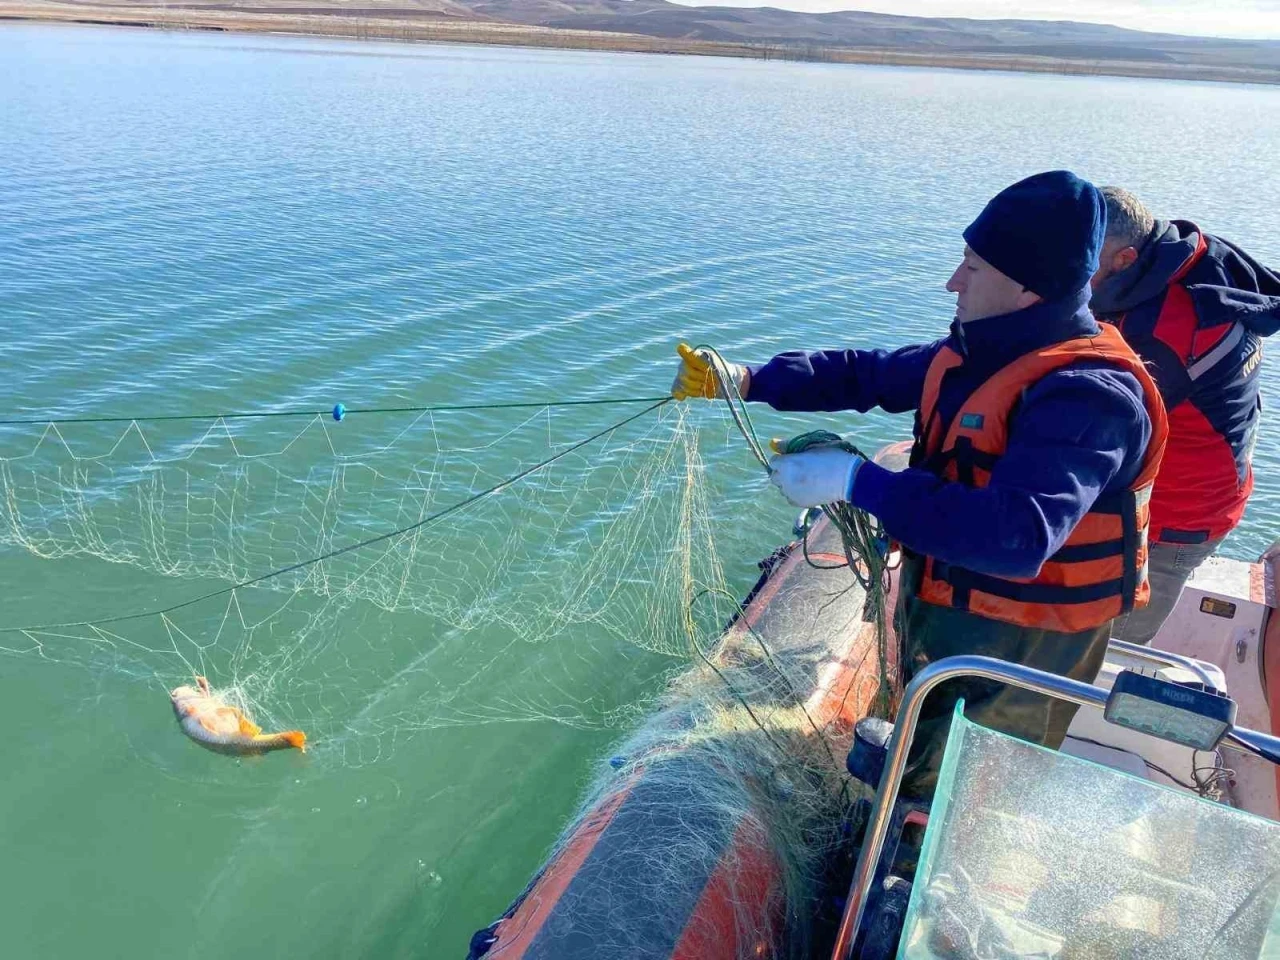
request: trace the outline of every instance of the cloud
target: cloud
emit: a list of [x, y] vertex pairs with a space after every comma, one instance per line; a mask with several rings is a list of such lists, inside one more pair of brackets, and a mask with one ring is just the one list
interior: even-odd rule
[[1280, 39], [1280, 0], [1109, 0], [675, 0], [689, 5], [742, 6], [772, 6], [806, 12], [828, 12], [853, 9], [862, 11], [916, 16], [1003, 19], [1069, 20], [1106, 24], [1157, 32], [1258, 39]]

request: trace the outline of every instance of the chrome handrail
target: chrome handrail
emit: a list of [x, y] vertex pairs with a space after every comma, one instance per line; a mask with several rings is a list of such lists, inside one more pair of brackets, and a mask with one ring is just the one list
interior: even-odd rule
[[[905, 689], [888, 748], [882, 776], [869, 819], [831, 960], [849, 960], [853, 940], [861, 924], [867, 899], [882, 852], [907, 759], [925, 696], [942, 682], [961, 677], [973, 677], [1001, 682], [1060, 700], [1104, 709], [1109, 693], [1097, 687], [1019, 664], [982, 656], [962, 655], [950, 657], [931, 663], [916, 674]], [[1247, 729], [1231, 729], [1222, 742], [1280, 764], [1280, 738]]]

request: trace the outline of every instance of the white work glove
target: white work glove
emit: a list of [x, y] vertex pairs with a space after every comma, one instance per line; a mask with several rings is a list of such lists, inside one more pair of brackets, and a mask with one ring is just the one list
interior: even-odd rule
[[685, 343], [680, 343], [676, 349], [682, 361], [672, 384], [672, 397], [680, 402], [690, 398], [713, 399], [725, 399], [728, 395], [721, 381], [722, 375], [731, 380], [738, 396], [746, 398], [749, 385], [749, 369], [743, 365], [726, 362], [717, 365], [709, 352], [695, 350]]
[[865, 461], [861, 456], [834, 448], [818, 448], [799, 453], [774, 455], [770, 460], [771, 473], [770, 481], [793, 506], [805, 508], [850, 500], [855, 475]]

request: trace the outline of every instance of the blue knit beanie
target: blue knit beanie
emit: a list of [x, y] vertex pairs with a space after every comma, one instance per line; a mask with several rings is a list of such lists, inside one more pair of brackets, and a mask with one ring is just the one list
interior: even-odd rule
[[985, 261], [1046, 301], [1059, 300], [1084, 288], [1098, 268], [1106, 227], [1106, 205], [1095, 185], [1067, 171], [1053, 171], [1035, 175], [1008, 187], [991, 200], [963, 235], [969, 247]]

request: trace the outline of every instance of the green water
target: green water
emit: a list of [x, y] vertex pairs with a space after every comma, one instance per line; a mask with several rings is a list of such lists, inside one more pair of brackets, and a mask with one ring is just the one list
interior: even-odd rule
[[[1024, 174], [1061, 165], [1138, 190], [1159, 212], [1191, 218], [1278, 262], [1280, 91], [1257, 87], [455, 47], [426, 47], [11, 25], [0, 32], [0, 312], [7, 335], [1, 393], [10, 417], [146, 414], [648, 396], [667, 390], [677, 338], [707, 341], [744, 360], [799, 346], [894, 345], [939, 336], [951, 316], [944, 283], [960, 250], [959, 231], [991, 193]], [[325, 563], [326, 587], [304, 574], [160, 617], [7, 636], [0, 674], [5, 784], [0, 789], [0, 922], [7, 956], [452, 957], [522, 889], [598, 764], [686, 654], [671, 638], [674, 592], [664, 573], [678, 543], [679, 435], [700, 431], [713, 539], [727, 587], [741, 594], [791, 522], [720, 412], [704, 409], [682, 424], [668, 411], [647, 418], [410, 541]], [[402, 524], [497, 482], [638, 409], [601, 408], [234, 423], [64, 427], [69, 453], [39, 425], [0, 429], [0, 450], [24, 524], [47, 539], [0, 550], [6, 626], [94, 620], [164, 607]], [[201, 751], [178, 734], [164, 692], [196, 668], [242, 691], [267, 723], [307, 727], [314, 751], [238, 762]], [[1258, 491], [1228, 553], [1250, 558], [1275, 537], [1280, 440], [1267, 417], [1257, 451]], [[902, 417], [825, 419], [871, 448], [908, 430]], [[36, 482], [36, 473], [83, 492], [87, 526]], [[798, 432], [815, 419], [760, 414], [762, 433]]]

